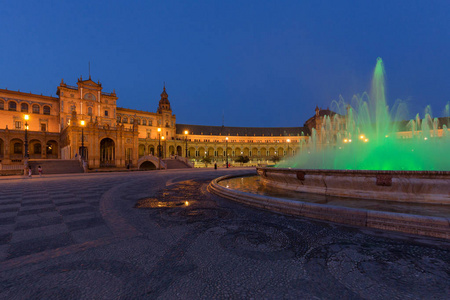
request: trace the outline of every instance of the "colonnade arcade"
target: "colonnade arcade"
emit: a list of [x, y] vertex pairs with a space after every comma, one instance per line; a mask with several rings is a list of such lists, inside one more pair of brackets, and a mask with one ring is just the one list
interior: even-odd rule
[[[21, 136], [25, 134], [23, 132], [19, 135], [15, 134], [8, 139], [0, 138], [0, 162], [5, 163], [21, 163], [25, 156], [25, 139]], [[33, 136], [30, 137], [32, 138], [28, 138], [28, 150], [29, 158], [34, 159], [56, 159], [60, 158], [59, 153], [59, 142], [51, 137], [48, 139], [44, 139]]]
[[[187, 142], [187, 156], [191, 159], [201, 159], [205, 157], [209, 157], [214, 160], [222, 160], [226, 158], [228, 151], [228, 157], [232, 159], [241, 156], [246, 156], [255, 161], [258, 160], [266, 160], [276, 156], [282, 157], [295, 155], [297, 153], [304, 147], [304, 144], [298, 145], [293, 145], [285, 143], [283, 145], [277, 144], [271, 144], [262, 146], [228, 145], [227, 152], [225, 152], [226, 146], [225, 145], [211, 145], [194, 143]], [[186, 156], [186, 142], [181, 140], [176, 140], [174, 141], [162, 141], [161, 144], [163, 158], [176, 155], [184, 157]], [[157, 151], [159, 143], [159, 140], [141, 140], [139, 141], [138, 152], [138, 158], [142, 157], [146, 155], [158, 155]]]

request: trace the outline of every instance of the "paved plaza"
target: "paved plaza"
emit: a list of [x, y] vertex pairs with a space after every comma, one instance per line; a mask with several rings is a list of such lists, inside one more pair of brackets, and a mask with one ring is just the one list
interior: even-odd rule
[[0, 178], [0, 299], [448, 299], [450, 292], [450, 241], [352, 227], [302, 218], [296, 218], [248, 207], [208, 193], [207, 185], [213, 179], [226, 174], [246, 174], [253, 169], [196, 169], [186, 170], [58, 175]]

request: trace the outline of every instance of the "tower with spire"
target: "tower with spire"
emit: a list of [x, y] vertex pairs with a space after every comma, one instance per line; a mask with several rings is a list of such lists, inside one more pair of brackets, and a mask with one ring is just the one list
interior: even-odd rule
[[159, 102], [159, 107], [158, 105], [157, 113], [161, 114], [164, 112], [172, 112], [170, 105], [170, 103], [168, 99], [168, 95], [165, 88], [165, 84], [164, 83], [163, 91], [161, 94], [161, 98]]

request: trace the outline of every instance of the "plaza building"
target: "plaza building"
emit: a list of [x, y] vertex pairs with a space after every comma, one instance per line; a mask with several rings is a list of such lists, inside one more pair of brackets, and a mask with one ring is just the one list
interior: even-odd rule
[[[14, 168], [21, 168], [27, 160], [54, 159], [70, 160], [84, 158], [89, 168], [143, 168], [154, 168], [161, 163], [157, 154], [161, 153], [161, 159], [179, 159], [192, 166], [200, 164], [205, 157], [220, 165], [228, 162], [234, 164], [237, 158], [241, 156], [249, 158], [251, 164], [265, 164], [294, 155], [307, 150], [312, 139], [318, 148], [335, 143], [337, 139], [345, 134], [345, 116], [339, 116], [328, 109], [316, 109], [312, 117], [299, 127], [238, 127], [177, 124], [166, 90], [164, 85], [155, 113], [117, 106], [119, 99], [114, 90], [110, 92], [103, 91], [102, 83], [93, 81], [90, 76], [85, 81], [80, 77], [75, 85], [68, 85], [62, 79], [56, 91], [57, 97], [0, 89], [0, 165], [3, 169]], [[406, 137], [411, 136], [411, 132], [406, 131], [398, 133]], [[330, 119], [332, 126], [325, 123]]]

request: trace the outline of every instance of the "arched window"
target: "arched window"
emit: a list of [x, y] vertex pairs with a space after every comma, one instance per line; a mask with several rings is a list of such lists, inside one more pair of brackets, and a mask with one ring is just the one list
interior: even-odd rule
[[145, 126], [147, 125], [147, 120], [145, 119], [142, 120], [142, 125], [146, 125]]
[[22, 103], [21, 106], [21, 112], [28, 112], [28, 104], [24, 103]]
[[92, 94], [92, 93], [88, 93], [84, 95], [84, 99], [89, 100], [94, 100], [95, 102], [96, 98], [95, 95]]
[[40, 143], [36, 143], [35, 145], [34, 143], [34, 147], [33, 151], [34, 149], [33, 153], [36, 154], [40, 154], [41, 152], [41, 145]]
[[14, 154], [22, 154], [22, 143], [16, 142], [13, 147], [14, 147]]
[[4, 110], [4, 101], [2, 100], [0, 100], [0, 110]]
[[141, 119], [137, 119], [138, 126], [139, 125], [141, 125]]
[[17, 110], [17, 106], [16, 102], [12, 101], [11, 100], [8, 104], [8, 110], [11, 111], [15, 111]]
[[92, 114], [92, 107], [88, 107], [88, 115], [91, 116], [92, 116], [93, 112]]
[[123, 117], [122, 122], [124, 123], [128, 123], [128, 121], [127, 117]]
[[149, 120], [148, 123], [149, 126], [152, 126], [152, 120]]
[[121, 117], [119, 116], [117, 116], [117, 123], [120, 123], [121, 121]]
[[43, 114], [46, 115], [50, 115], [50, 107], [48, 106], [44, 106], [43, 109]]
[[130, 124], [133, 124], [134, 121], [133, 118], [130, 118]]
[[35, 104], [32, 106], [32, 113], [37, 114], [41, 113], [40, 112], [40, 108], [39, 105]]

